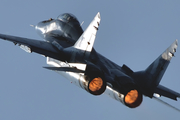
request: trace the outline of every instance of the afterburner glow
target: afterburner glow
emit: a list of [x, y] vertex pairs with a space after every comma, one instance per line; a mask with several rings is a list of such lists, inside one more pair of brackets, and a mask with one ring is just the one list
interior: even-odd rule
[[98, 78], [94, 78], [89, 84], [89, 90], [92, 90], [90, 91], [95, 92], [101, 89], [103, 85], [103, 81], [99, 76]]
[[124, 100], [126, 105], [130, 107], [130, 108], [134, 108], [140, 105], [142, 101], [142, 94], [138, 93], [138, 92], [135, 88], [134, 90], [130, 90], [126, 95]]
[[135, 102], [137, 100], [138, 96], [138, 91], [136, 90], [131, 90], [130, 93], [129, 91], [125, 97], [125, 101], [127, 104], [131, 104]]

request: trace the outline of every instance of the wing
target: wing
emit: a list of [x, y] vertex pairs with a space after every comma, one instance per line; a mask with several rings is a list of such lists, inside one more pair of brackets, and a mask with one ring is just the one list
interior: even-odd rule
[[170, 98], [174, 100], [177, 100], [177, 98], [180, 98], [180, 94], [172, 90], [161, 85], [158, 85], [157, 88], [156, 88], [154, 93], [156, 93], [162, 96], [164, 96]]
[[13, 42], [16, 45], [17, 44], [22, 48], [27, 51], [32, 52], [38, 53], [44, 55], [44, 56], [48, 56], [55, 59], [59, 60], [61, 59], [58, 54], [59, 54], [59, 50], [50, 43], [45, 41], [36, 40], [25, 38], [13, 36], [8, 35], [0, 34], [0, 39], [2, 39]]

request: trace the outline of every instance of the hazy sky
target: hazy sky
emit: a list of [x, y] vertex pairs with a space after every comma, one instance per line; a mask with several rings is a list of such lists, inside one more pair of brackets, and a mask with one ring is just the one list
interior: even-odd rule
[[[100, 11], [101, 17], [101, 22], [94, 46], [97, 51], [106, 57], [120, 65], [127, 64], [133, 71], [137, 71], [145, 69], [153, 61], [176, 39], [180, 39], [180, 0], [153, 0], [146, 2], [143, 0], [125, 0], [103, 1], [91, 0], [87, 1], [81, 0], [50, 0], [46, 1], [42, 0], [32, 0], [28, 1], [22, 0], [1, 0], [0, 5], [0, 33], [1, 33], [42, 40], [35, 32], [34, 28], [33, 28], [28, 25], [33, 24], [35, 25], [39, 22], [51, 18], [55, 18], [60, 14], [67, 12], [74, 14], [80, 22], [84, 21], [83, 30], [87, 27], [96, 14]], [[70, 83], [71, 82], [54, 72], [41, 68], [46, 65], [46, 59], [40, 55], [34, 53], [29, 54], [20, 49], [12, 43], [6, 41], [0, 40], [0, 94], [0, 120], [75, 120], [94, 120], [98, 119], [109, 120], [141, 120], [139, 119], [148, 120], [167, 120], [171, 119], [176, 120], [180, 120], [180, 113], [164, 105], [153, 99], [144, 97], [141, 106], [135, 109], [131, 109], [118, 102], [104, 94], [99, 96], [94, 96]], [[180, 92], [180, 50], [178, 49], [167, 70], [160, 84], [179, 92]], [[179, 108], [180, 108], [180, 101], [175, 101], [161, 97], [163, 100]]]

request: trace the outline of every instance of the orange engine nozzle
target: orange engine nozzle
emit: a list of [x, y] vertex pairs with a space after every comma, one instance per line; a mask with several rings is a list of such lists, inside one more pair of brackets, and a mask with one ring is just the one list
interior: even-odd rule
[[98, 78], [94, 78], [89, 84], [89, 90], [91, 90], [93, 92], [99, 91], [103, 86], [103, 81], [99, 76]]
[[141, 104], [142, 100], [142, 94], [140, 94], [135, 88], [134, 90], [130, 90], [126, 95], [124, 100], [126, 105], [130, 107], [130, 108], [134, 108], [139, 106]]

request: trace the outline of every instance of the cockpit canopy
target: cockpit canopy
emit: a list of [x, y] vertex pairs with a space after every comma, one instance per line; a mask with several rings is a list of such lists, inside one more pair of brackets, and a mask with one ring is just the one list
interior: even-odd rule
[[69, 13], [66, 13], [59, 15], [57, 19], [61, 20], [61, 21], [69, 23], [70, 22], [78, 22], [79, 24], [79, 22], [75, 16]]

